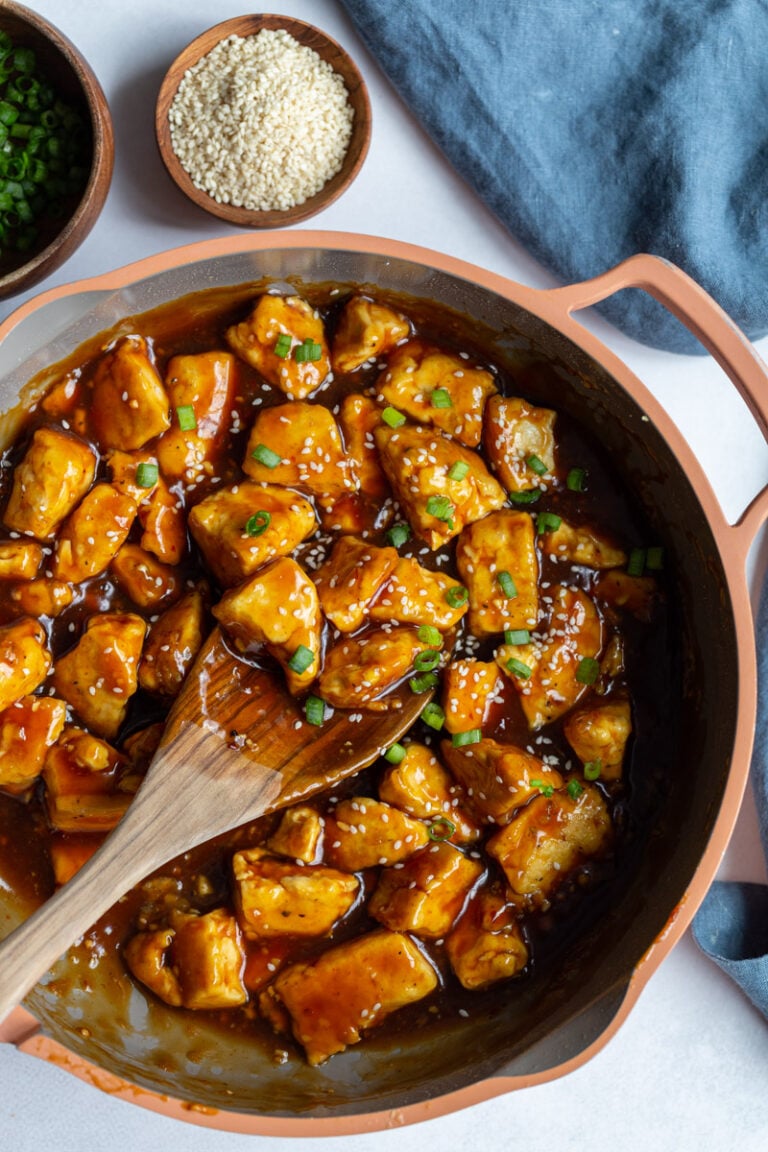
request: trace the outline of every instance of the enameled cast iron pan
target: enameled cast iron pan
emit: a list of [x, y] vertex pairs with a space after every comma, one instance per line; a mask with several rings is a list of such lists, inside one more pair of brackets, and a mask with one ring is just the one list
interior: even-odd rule
[[[670, 420], [627, 367], [571, 316], [622, 288], [643, 288], [685, 322], [723, 367], [768, 436], [768, 376], [753, 349], [713, 301], [676, 268], [652, 256], [637, 256], [592, 281], [551, 291], [532, 290], [451, 258], [400, 243], [360, 236], [296, 231], [205, 242], [145, 260], [111, 274], [48, 292], [23, 306], [0, 327], [0, 411], [12, 411], [28, 379], [117, 321], [195, 291], [256, 281], [361, 284], [441, 303], [478, 321], [490, 343], [488, 358], [503, 363], [511, 357], [541, 364], [553, 407], [574, 417], [608, 452], [614, 472], [636, 492], [655, 536], [665, 547], [678, 596], [675, 650], [669, 654], [670, 695], [656, 719], [657, 744], [634, 750], [659, 785], [645, 797], [653, 818], [630, 878], [613, 892], [566, 950], [559, 967], [508, 994], [499, 990], [485, 1014], [381, 1045], [367, 1041], [314, 1070], [294, 1062], [280, 1068], [244, 1038], [227, 1039], [201, 1022], [191, 1035], [185, 1016], [149, 1003], [135, 987], [116, 997], [106, 974], [61, 963], [54, 976], [0, 1027], [0, 1038], [57, 1063], [110, 1092], [186, 1120], [237, 1131], [273, 1135], [332, 1135], [372, 1130], [426, 1118], [562, 1075], [586, 1061], [617, 1030], [653, 970], [683, 934], [717, 870], [735, 821], [748, 773], [755, 712], [755, 654], [745, 568], [749, 547], [768, 513], [768, 488], [759, 493], [737, 525], [729, 525], [698, 463]], [[8, 902], [0, 861], [0, 937], [31, 911]], [[13, 417], [5, 416], [3, 440], [13, 435]]]

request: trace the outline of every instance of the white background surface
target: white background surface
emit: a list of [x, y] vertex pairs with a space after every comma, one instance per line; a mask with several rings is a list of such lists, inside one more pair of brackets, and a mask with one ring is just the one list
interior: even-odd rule
[[[421, 1152], [426, 1148], [494, 1152], [509, 1148], [638, 1152], [650, 1148], [663, 1152], [761, 1152], [768, 1147], [768, 1024], [698, 950], [688, 934], [651, 980], [626, 1024], [596, 1058], [567, 1078], [405, 1129], [356, 1137], [305, 1139], [306, 1152]], [[31, 0], [30, 6], [49, 18], [84, 52], [100, 79], [112, 108], [116, 139], [116, 174], [105, 211], [81, 249], [42, 287], [97, 274], [153, 253], [194, 240], [232, 234], [230, 227], [188, 204], [169, 181], [156, 154], [153, 131], [154, 100], [165, 68], [185, 45], [212, 23], [252, 10], [247, 5], [206, 0]], [[375, 120], [371, 151], [358, 180], [338, 202], [304, 226], [362, 232], [409, 241], [448, 252], [535, 287], [549, 287], [553, 280], [515, 243], [445, 162], [388, 85], [336, 0], [280, 0], [279, 11], [316, 23], [349, 48], [368, 82]], [[99, 1152], [116, 1149], [144, 1152], [178, 1148], [190, 1152], [286, 1151], [297, 1147], [296, 1140], [253, 1137], [183, 1125], [109, 1097], [58, 1070], [0, 1044], [0, 1147], [11, 1152]], [[731, 520], [768, 479], [768, 452], [731, 386], [711, 359], [678, 357], [640, 347], [595, 317], [583, 318], [640, 376], [675, 418], [709, 474]], [[723, 878], [762, 880], [766, 874], [749, 794], [720, 873]], [[0, 319], [21, 301], [0, 301]], [[768, 359], [768, 340], [759, 349]]]

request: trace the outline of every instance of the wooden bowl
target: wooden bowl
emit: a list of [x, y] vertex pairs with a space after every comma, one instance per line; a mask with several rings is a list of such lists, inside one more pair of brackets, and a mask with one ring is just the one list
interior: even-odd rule
[[[236, 17], [215, 25], [191, 42], [174, 61], [163, 80], [156, 105], [156, 137], [161, 156], [171, 177], [190, 200], [208, 212], [237, 226], [248, 228], [265, 228], [284, 227], [306, 219], [327, 207], [350, 185], [361, 168], [368, 150], [371, 132], [371, 108], [366, 85], [356, 65], [339, 44], [317, 28], [300, 20], [284, 16], [259, 14]], [[313, 50], [343, 79], [354, 114], [351, 139], [341, 168], [319, 191], [302, 203], [286, 209], [254, 210], [218, 202], [207, 192], [196, 186], [174, 152], [171, 140], [169, 112], [184, 74], [220, 42], [230, 36], [252, 37], [263, 29], [274, 30], [283, 29], [301, 44]]]
[[31, 48], [35, 53], [38, 67], [64, 101], [81, 112], [86, 122], [90, 122], [92, 141], [89, 177], [82, 195], [67, 214], [55, 221], [42, 221], [38, 245], [25, 252], [9, 252], [0, 259], [0, 298], [16, 294], [33, 286], [65, 262], [88, 235], [104, 204], [111, 181], [114, 157], [113, 129], [108, 103], [92, 69], [76, 48], [59, 30], [38, 14], [17, 3], [0, 0], [0, 29], [9, 35], [16, 46]]

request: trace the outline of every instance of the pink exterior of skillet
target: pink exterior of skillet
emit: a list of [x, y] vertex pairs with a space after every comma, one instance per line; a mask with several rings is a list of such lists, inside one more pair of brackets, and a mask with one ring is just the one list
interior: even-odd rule
[[170, 1116], [209, 1127], [266, 1136], [345, 1135], [395, 1127], [442, 1115], [514, 1090], [555, 1079], [584, 1064], [602, 1048], [623, 1023], [649, 977], [686, 931], [718, 868], [734, 826], [748, 776], [756, 705], [756, 676], [753, 622], [746, 577], [746, 561], [753, 539], [768, 516], [768, 489], [761, 490], [736, 525], [729, 524], [698, 462], [665, 411], [625, 364], [570, 315], [626, 287], [644, 288], [686, 324], [727, 372], [768, 440], [768, 375], [756, 352], [717, 305], [681, 271], [654, 256], [638, 255], [595, 279], [569, 287], [546, 291], [527, 288], [464, 262], [408, 244], [359, 235], [299, 230], [256, 237], [249, 235], [189, 245], [141, 261], [104, 276], [55, 289], [22, 306], [0, 326], [0, 340], [42, 303], [84, 291], [113, 289], [176, 266], [239, 252], [281, 248], [344, 249], [410, 260], [478, 284], [540, 317], [595, 359], [626, 389], [661, 431], [688, 476], [717, 540], [732, 602], [738, 652], [739, 704], [731, 770], [712, 835], [683, 900], [659, 937], [637, 965], [621, 1007], [598, 1039], [570, 1060], [536, 1075], [491, 1078], [434, 1100], [401, 1109], [334, 1118], [281, 1118], [226, 1112], [186, 1103], [138, 1087], [88, 1063], [40, 1033], [36, 1020], [20, 1007], [0, 1027], [0, 1040], [15, 1043], [21, 1051], [47, 1059], [106, 1092]]

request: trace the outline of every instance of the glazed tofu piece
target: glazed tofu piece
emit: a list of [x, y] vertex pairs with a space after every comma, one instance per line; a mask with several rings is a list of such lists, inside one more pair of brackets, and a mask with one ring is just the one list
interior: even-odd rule
[[132, 498], [120, 492], [110, 483], [98, 483], [91, 489], [61, 527], [56, 543], [52, 571], [54, 579], [76, 584], [104, 572], [127, 538], [136, 516], [137, 506]]
[[464, 733], [483, 728], [488, 719], [493, 704], [500, 701], [504, 686], [504, 680], [496, 664], [473, 659], [455, 659], [447, 666], [443, 675], [442, 694], [446, 730], [452, 734]]
[[52, 837], [49, 849], [56, 887], [60, 887], [70, 880], [96, 852], [103, 842], [104, 837], [97, 834], [57, 834]]
[[528, 963], [528, 949], [514, 908], [495, 890], [487, 888], [477, 893], [470, 902], [464, 914], [446, 940], [446, 951], [452, 968], [463, 987], [472, 990], [484, 989], [499, 981], [520, 975]]
[[523, 808], [511, 823], [505, 826], [486, 843], [487, 851], [501, 866], [512, 893], [533, 904], [545, 904], [570, 872], [581, 864], [606, 852], [612, 843], [612, 824], [606, 804], [598, 789], [587, 784], [575, 798], [566, 790], [557, 791], [551, 796], [540, 795]]
[[48, 748], [55, 743], [62, 731], [66, 716], [66, 704], [54, 697], [27, 695], [0, 712], [0, 789], [14, 795], [21, 795], [31, 787], [41, 773]]
[[108, 453], [107, 462], [112, 485], [123, 494], [131, 497], [138, 506], [150, 499], [161, 481], [156, 455], [152, 452], [146, 451], [124, 452], [117, 449]]
[[222, 585], [229, 588], [242, 582], [267, 563], [279, 557], [288, 556], [301, 542], [315, 531], [316, 519], [312, 505], [298, 493], [273, 485], [263, 485], [253, 481], [244, 481], [238, 484], [219, 489], [191, 509], [188, 520], [191, 533], [204, 555], [206, 562]]
[[617, 698], [611, 697], [580, 708], [566, 718], [563, 730], [567, 740], [583, 764], [590, 763], [599, 767], [601, 779], [611, 781], [620, 779], [627, 743], [632, 731], [631, 708], [629, 700], [623, 696]]
[[173, 565], [180, 563], [187, 551], [187, 520], [182, 499], [167, 486], [164, 480], [160, 478], [148, 498], [138, 505], [138, 518], [143, 530], [140, 542], [142, 548], [152, 553], [163, 563]]
[[387, 366], [377, 383], [380, 400], [413, 418], [417, 423], [433, 425], [470, 448], [478, 447], [481, 439], [486, 400], [497, 391], [491, 372], [470, 365], [469, 361], [418, 339], [412, 339], [400, 345], [389, 355]]
[[332, 346], [332, 365], [334, 372], [342, 374], [352, 372], [365, 363], [385, 354], [410, 335], [411, 328], [410, 323], [404, 316], [389, 307], [362, 295], [354, 295], [347, 300], [340, 314]]
[[538, 578], [539, 568], [535, 543], [535, 532], [532, 518], [528, 513], [501, 509], [466, 527], [457, 542], [456, 559], [458, 570], [469, 591], [469, 628], [477, 636], [487, 636], [507, 630], [533, 629], [538, 621], [539, 603]]
[[396, 698], [380, 699], [412, 670], [415, 657], [428, 646], [419, 639], [416, 628], [407, 625], [394, 628], [370, 628], [352, 637], [343, 637], [326, 654], [324, 666], [318, 680], [318, 694], [333, 707], [379, 711], [400, 706]]
[[[488, 471], [479, 455], [431, 428], [406, 424], [394, 430], [381, 424], [374, 433], [384, 470], [399, 501], [415, 533], [433, 550], [439, 548], [461, 532], [466, 525], [480, 519], [504, 504], [506, 497], [504, 491]], [[452, 479], [449, 474], [456, 465], [466, 465], [466, 473], [459, 467], [460, 478]]]
[[279, 389], [291, 399], [304, 399], [317, 389], [326, 379], [330, 371], [329, 353], [322, 318], [302, 297], [268, 294], [259, 297], [248, 318], [226, 330], [226, 339], [233, 351], [261, 374], [268, 383]]
[[142, 448], [146, 443], [170, 428], [170, 404], [161, 379], [150, 357], [147, 342], [140, 336], [132, 335], [120, 339], [100, 360], [94, 373], [92, 384], [91, 419], [101, 448], [128, 451]]
[[556, 414], [552, 410], [536, 407], [523, 399], [496, 395], [487, 402], [483, 435], [483, 443], [494, 471], [507, 491], [516, 492], [544, 486], [555, 471], [555, 450], [554, 427]]
[[243, 652], [263, 643], [284, 669], [289, 690], [295, 694], [304, 690], [318, 676], [322, 645], [322, 616], [317, 592], [313, 583], [295, 560], [286, 556], [266, 566], [246, 583], [226, 593], [213, 609], [213, 614], [225, 631]]
[[329, 557], [315, 572], [313, 578], [324, 615], [341, 632], [354, 632], [363, 625], [370, 611], [371, 604], [396, 568], [399, 558], [394, 547], [376, 547], [352, 536], [345, 536], [337, 541]]
[[27, 616], [15, 622], [0, 628], [0, 713], [26, 696], [32, 694], [46, 679], [52, 660], [45, 631], [38, 621]]
[[159, 929], [138, 933], [129, 940], [123, 949], [123, 955], [128, 968], [134, 976], [162, 1001], [173, 1007], [182, 1007], [183, 1003], [179, 979], [170, 962], [170, 950], [176, 934], [169, 926]]
[[215, 462], [221, 451], [232, 423], [236, 378], [236, 360], [232, 354], [223, 350], [173, 356], [168, 364], [165, 375], [165, 388], [174, 416], [171, 426], [160, 438], [156, 446], [157, 459], [166, 481], [182, 480], [188, 483], [197, 483], [207, 474], [212, 474]]
[[405, 756], [400, 762], [387, 768], [380, 779], [378, 791], [381, 800], [402, 810], [412, 816], [434, 824], [441, 839], [461, 844], [476, 841], [480, 835], [480, 825], [468, 812], [465, 791], [444, 768], [430, 748], [417, 742], [410, 742], [405, 747]]
[[401, 557], [377, 599], [371, 606], [369, 615], [372, 620], [384, 622], [394, 620], [404, 624], [423, 625], [432, 625], [442, 631], [447, 631], [456, 626], [467, 610], [468, 604], [466, 590], [457, 580], [439, 571], [432, 571], [420, 565], [413, 557]]
[[485, 872], [481, 862], [466, 855], [450, 843], [437, 842], [412, 856], [398, 867], [383, 869], [368, 905], [370, 915], [392, 931], [411, 932], [418, 936], [435, 939], [445, 937], [460, 915], [471, 892]]
[[368, 797], [355, 796], [341, 801], [327, 818], [326, 859], [333, 866], [353, 872], [381, 865], [392, 865], [405, 860], [415, 852], [429, 843], [429, 836], [426, 824], [410, 817], [396, 807]]
[[172, 699], [178, 694], [189, 670], [197, 656], [206, 634], [206, 611], [207, 597], [201, 589], [192, 589], [166, 610], [151, 625], [144, 645], [138, 674], [140, 686], [145, 690]]
[[611, 570], [602, 573], [595, 584], [594, 593], [597, 601], [614, 609], [626, 611], [639, 620], [645, 622], [650, 620], [658, 594], [657, 580], [649, 576], [633, 576], [622, 570]]
[[356, 488], [350, 459], [345, 454], [339, 428], [331, 412], [324, 406], [298, 401], [286, 404], [262, 409], [253, 422], [243, 463], [244, 472], [254, 480], [298, 489], [310, 494], [337, 497]]
[[163, 564], [151, 553], [132, 543], [124, 543], [115, 556], [110, 565], [110, 572], [120, 588], [138, 607], [152, 609], [177, 599], [181, 592], [182, 584], [173, 566]]
[[42, 774], [45, 785], [45, 802], [49, 821], [58, 831], [66, 833], [107, 833], [117, 825], [129, 806], [133, 794], [120, 788], [121, 775], [125, 760], [110, 744], [75, 726], [65, 728], [57, 743], [48, 750]]
[[507, 824], [517, 809], [545, 790], [562, 787], [563, 779], [558, 771], [530, 753], [514, 745], [501, 744], [490, 738], [483, 738], [477, 744], [457, 748], [449, 741], [443, 741], [441, 748], [442, 755], [452, 774], [464, 786], [471, 808], [483, 819], [500, 824]]
[[339, 421], [346, 452], [360, 491], [367, 501], [379, 507], [390, 493], [389, 484], [381, 465], [373, 431], [381, 424], [381, 406], [369, 397], [358, 393], [350, 393], [341, 402]]
[[29, 541], [8, 540], [0, 543], [0, 579], [10, 579], [24, 581], [32, 580], [37, 574], [42, 564], [43, 558], [43, 549], [39, 544]]
[[552, 602], [548, 630], [543, 636], [536, 635], [530, 642], [521, 645], [503, 644], [496, 652], [497, 663], [517, 689], [522, 709], [531, 729], [535, 730], [563, 715], [573, 707], [591, 682], [589, 668], [599, 655], [602, 644], [602, 623], [595, 604], [587, 594], [575, 587], [559, 585], [551, 590]]
[[307, 805], [297, 805], [285, 810], [282, 814], [279, 825], [265, 844], [271, 853], [299, 860], [306, 864], [313, 864], [319, 861], [324, 839], [325, 821], [317, 810]]
[[23, 460], [16, 466], [11, 494], [3, 518], [4, 524], [11, 530], [43, 540], [51, 536], [84, 496], [93, 482], [97, 460], [89, 445], [70, 433], [54, 427], [45, 427], [35, 430]]
[[73, 587], [68, 583], [43, 577], [33, 580], [25, 581], [10, 585], [8, 596], [16, 615], [40, 618], [45, 616], [53, 618], [59, 615], [72, 601], [74, 597]]
[[138, 685], [138, 666], [146, 630], [145, 621], [137, 615], [108, 612], [90, 618], [78, 644], [58, 659], [51, 679], [56, 693], [70, 704], [84, 724], [98, 735], [110, 740], [115, 738], [125, 716], [128, 704]]
[[355, 876], [324, 865], [302, 865], [273, 856], [263, 848], [256, 847], [235, 853], [232, 863], [238, 919], [245, 936], [250, 939], [279, 936], [318, 937], [327, 936], [337, 922], [345, 916], [357, 898], [360, 883]]
[[362, 1039], [364, 1033], [379, 1024], [394, 1012], [429, 995], [439, 985], [437, 972], [415, 942], [405, 934], [378, 930], [335, 946], [313, 961], [291, 965], [279, 973], [272, 986], [263, 993], [260, 1002], [261, 1012], [280, 1026], [286, 1011], [294, 1037], [304, 1047], [309, 1065], [316, 1066]]
[[541, 532], [542, 547], [546, 554], [558, 560], [599, 570], [621, 567], [627, 563], [627, 554], [604, 535], [587, 526], [574, 526], [561, 519], [558, 529]]

